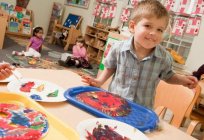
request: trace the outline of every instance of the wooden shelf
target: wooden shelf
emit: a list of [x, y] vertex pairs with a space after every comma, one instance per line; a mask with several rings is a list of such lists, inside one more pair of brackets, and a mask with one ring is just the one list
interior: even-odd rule
[[68, 30], [69, 32], [70, 28], [65, 27], [60, 24], [56, 24], [55, 26], [62, 29], [62, 28]]
[[25, 34], [17, 32], [13, 32], [7, 31], [5, 32], [10, 35], [20, 36], [28, 38], [32, 37], [31, 36], [31, 34]]
[[108, 37], [109, 32], [105, 30], [96, 28], [97, 27], [87, 26], [85, 36], [85, 41], [88, 46], [87, 49], [87, 53], [90, 54], [94, 53], [94, 57], [90, 57], [89, 55], [89, 58], [99, 64], [101, 60], [104, 50], [107, 39], [103, 39]]
[[90, 34], [87, 33], [85, 34], [95, 38], [97, 36]]

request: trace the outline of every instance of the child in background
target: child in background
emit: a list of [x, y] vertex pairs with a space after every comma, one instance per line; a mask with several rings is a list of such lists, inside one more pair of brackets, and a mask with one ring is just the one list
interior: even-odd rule
[[125, 98], [147, 107], [152, 108], [153, 106], [155, 94], [155, 90], [160, 80], [164, 80], [168, 83], [182, 85], [190, 88], [194, 88], [197, 84], [197, 79], [192, 76], [184, 76], [174, 73], [172, 69], [172, 59], [169, 53], [160, 44], [163, 38], [163, 34], [168, 26], [169, 20], [169, 16], [168, 12], [165, 8], [159, 1], [155, 0], [144, 0], [139, 2], [132, 15], [131, 19], [129, 23], [129, 29], [133, 35], [129, 40], [119, 42], [113, 45], [104, 62], [105, 69], [97, 78], [93, 78], [89, 76], [82, 76], [82, 81], [90, 85], [100, 87], [107, 79], [113, 75], [112, 80], [109, 86], [109, 91], [120, 95]]
[[3, 80], [9, 77], [12, 73], [13, 68], [12, 68], [10, 64], [6, 63], [0, 63], [0, 80]]
[[203, 75], [204, 73], [204, 64], [200, 66], [197, 71], [195, 71], [191, 74], [194, 76], [199, 80], [201, 80], [201, 75]]
[[25, 53], [24, 51], [20, 52], [13, 51], [12, 54], [15, 55], [20, 55], [29, 56], [37, 58], [41, 57], [41, 54], [40, 53], [42, 49], [43, 39], [43, 28], [41, 27], [35, 27], [33, 30], [33, 35], [30, 39], [29, 44], [27, 45]]
[[72, 57], [68, 56], [66, 61], [64, 62], [61, 60], [59, 60], [59, 64], [65, 66], [76, 66], [78, 69], [79, 67], [86, 68], [91, 68], [91, 66], [88, 61], [87, 51], [86, 50], [85, 45], [85, 41], [83, 37], [82, 36], [78, 36], [78, 38], [76, 40], [76, 45], [74, 45], [72, 51], [73, 55]]

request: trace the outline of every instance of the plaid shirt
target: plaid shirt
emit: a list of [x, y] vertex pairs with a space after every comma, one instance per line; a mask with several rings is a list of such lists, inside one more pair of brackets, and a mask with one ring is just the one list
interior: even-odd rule
[[154, 107], [153, 106], [155, 93], [155, 89], [160, 79], [164, 80], [168, 79], [175, 74], [172, 70], [172, 59], [169, 53], [163, 47], [159, 45], [155, 47], [154, 51], [147, 57], [142, 60], [139, 60], [134, 52], [133, 47], [133, 37], [128, 40], [124, 41], [120, 41], [119, 43], [115, 43], [112, 47], [105, 60], [104, 59], [104, 64], [106, 68], [116, 68], [116, 71], [113, 77], [112, 81], [109, 86], [109, 91], [118, 94], [123, 97], [150, 108]]

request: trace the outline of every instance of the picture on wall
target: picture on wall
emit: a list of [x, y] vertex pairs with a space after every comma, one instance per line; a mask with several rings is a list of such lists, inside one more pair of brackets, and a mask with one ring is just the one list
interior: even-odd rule
[[79, 7], [84, 8], [88, 8], [90, 0], [65, 0], [65, 5], [67, 5]]
[[16, 5], [20, 7], [27, 8], [27, 6], [30, 0], [16, 0]]

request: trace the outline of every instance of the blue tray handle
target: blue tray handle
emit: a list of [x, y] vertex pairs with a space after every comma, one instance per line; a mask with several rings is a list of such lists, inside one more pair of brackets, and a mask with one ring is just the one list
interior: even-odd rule
[[88, 86], [79, 86], [77, 87], [69, 88], [69, 89], [65, 91], [65, 92], [64, 96], [67, 97], [67, 94], [66, 93], [69, 93], [70, 94], [70, 98], [71, 97], [83, 92], [94, 91], [106, 91], [104, 90], [96, 87]]

